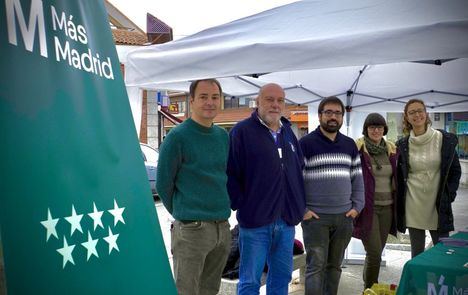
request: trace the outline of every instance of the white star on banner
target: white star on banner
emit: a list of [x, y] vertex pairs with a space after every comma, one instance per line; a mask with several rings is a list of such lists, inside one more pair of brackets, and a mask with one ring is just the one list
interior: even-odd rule
[[87, 262], [91, 256], [91, 255], [95, 255], [98, 259], [99, 257], [96, 248], [96, 246], [98, 242], [99, 239], [92, 239], [92, 237], [89, 231], [88, 232], [88, 241], [80, 244], [87, 249]]
[[124, 210], [125, 210], [125, 207], [119, 208], [117, 203], [115, 199], [114, 200], [114, 209], [108, 210], [114, 217], [114, 227], [120, 220], [124, 225], [125, 223], [125, 222], [122, 215]]
[[73, 245], [69, 246], [65, 237], [64, 238], [64, 244], [63, 248], [61, 248], [57, 249], [57, 253], [58, 251], [63, 257], [63, 269], [69, 260], [73, 265], [75, 264], [72, 256], [72, 252], [73, 252], [75, 245]]
[[94, 208], [93, 212], [88, 214], [93, 220], [94, 222], [94, 230], [96, 230], [97, 226], [100, 226], [101, 228], [105, 228], [104, 227], [101, 219], [104, 211], [98, 211], [94, 202], [93, 203], [93, 208]]
[[50, 212], [50, 210], [48, 207], [48, 215], [47, 220], [39, 222], [47, 229], [47, 234], [46, 243], [52, 234], [54, 236], [58, 239], [58, 236], [56, 230], [56, 226], [58, 222], [59, 219], [53, 219]]
[[117, 246], [117, 241], [119, 234], [114, 235], [112, 232], [110, 226], [108, 229], [109, 234], [108, 236], [103, 238], [109, 245], [109, 254], [111, 253], [113, 249], [116, 249], [118, 251], [119, 251], [118, 244]]
[[83, 216], [83, 214], [77, 215], [73, 204], [72, 207], [72, 215], [68, 217], [65, 217], [65, 218], [71, 225], [71, 235], [70, 235], [71, 237], [76, 229], [82, 233], [83, 233], [80, 223], [81, 220]]

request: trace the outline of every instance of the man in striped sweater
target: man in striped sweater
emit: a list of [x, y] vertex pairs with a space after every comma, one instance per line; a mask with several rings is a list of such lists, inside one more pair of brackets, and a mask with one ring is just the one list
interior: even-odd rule
[[315, 130], [300, 140], [300, 144], [306, 162], [304, 173], [307, 213], [302, 223], [303, 235], [307, 256], [307, 263], [305, 288], [306, 294], [337, 294], [341, 271], [341, 265], [345, 250], [351, 238], [354, 219], [364, 207], [364, 187], [360, 159], [356, 145], [352, 139], [340, 133], [338, 129], [342, 126], [345, 109], [340, 99], [336, 97], [329, 97], [322, 100], [319, 106], [318, 111], [320, 126]]

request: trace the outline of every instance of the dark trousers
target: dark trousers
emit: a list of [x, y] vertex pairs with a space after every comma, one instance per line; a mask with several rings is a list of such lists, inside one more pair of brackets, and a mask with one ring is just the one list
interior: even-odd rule
[[316, 219], [312, 218], [308, 220], [302, 221], [303, 237], [306, 250], [306, 254], [305, 295], [336, 295], [338, 291], [338, 287], [342, 271], [341, 266], [344, 256], [345, 250], [351, 238], [353, 227], [353, 218], [347, 217], [343, 214], [319, 214], [320, 219]]
[[366, 255], [363, 272], [363, 277], [365, 288], [371, 288], [374, 283], [378, 283], [378, 279], [381, 261], [381, 256], [386, 243], [392, 222], [392, 205], [382, 206], [375, 205], [373, 212], [372, 227], [368, 236], [364, 239], [362, 239], [363, 244], [366, 251]]
[[[409, 232], [410, 239], [411, 245], [411, 252], [412, 258], [413, 258], [424, 251], [425, 247], [425, 242], [426, 234], [425, 230], [421, 229], [412, 228], [408, 228]], [[430, 230], [429, 232], [431, 236], [433, 244], [434, 245], [438, 243], [440, 238], [449, 236], [449, 233], [440, 233], [436, 230]]]

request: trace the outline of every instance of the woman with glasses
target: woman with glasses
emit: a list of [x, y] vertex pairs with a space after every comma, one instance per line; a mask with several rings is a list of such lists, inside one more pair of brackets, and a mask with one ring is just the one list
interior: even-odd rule
[[365, 207], [354, 222], [353, 238], [354, 237], [362, 240], [366, 253], [366, 257], [363, 272], [364, 288], [371, 288], [374, 283], [378, 283], [378, 279], [381, 261], [381, 256], [389, 233], [396, 236], [396, 212], [395, 207], [396, 163], [397, 159], [396, 148], [394, 144], [385, 140], [383, 136], [387, 134], [388, 128], [385, 120], [379, 113], [371, 113], [366, 117], [363, 127], [363, 137], [359, 138], [356, 142], [360, 154], [365, 190]]
[[418, 99], [411, 99], [405, 104], [403, 122], [403, 131], [407, 136], [397, 142], [399, 152], [398, 165], [398, 193], [397, 224], [398, 230], [404, 233], [408, 227], [411, 244], [412, 258], [424, 251], [426, 230], [430, 233], [434, 246], [441, 237], [447, 237], [450, 231], [454, 230], [453, 216], [451, 204], [455, 199], [461, 174], [461, 169], [456, 149], [458, 141], [456, 136], [443, 130], [433, 130], [424, 102]]

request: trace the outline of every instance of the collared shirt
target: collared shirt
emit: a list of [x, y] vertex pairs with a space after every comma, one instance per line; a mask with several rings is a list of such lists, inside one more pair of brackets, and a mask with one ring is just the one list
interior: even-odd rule
[[261, 124], [268, 128], [276, 144], [278, 144], [278, 136], [280, 133], [283, 126], [283, 124], [280, 119], [279, 123], [279, 127], [277, 131], [276, 131], [272, 129], [262, 120], [260, 116], [258, 116], [258, 118]]
[[279, 141], [279, 136], [283, 127], [283, 124], [280, 119], [279, 123], [279, 127], [277, 131], [276, 131], [272, 129], [262, 120], [260, 116], [258, 116], [258, 118], [261, 124], [268, 128], [268, 129], [270, 133], [273, 138], [278, 150], [278, 153], [281, 160], [282, 158], [282, 150], [281, 145]]

